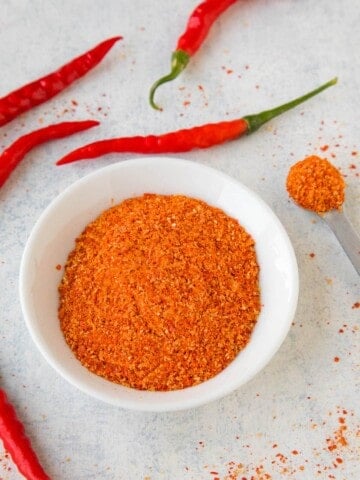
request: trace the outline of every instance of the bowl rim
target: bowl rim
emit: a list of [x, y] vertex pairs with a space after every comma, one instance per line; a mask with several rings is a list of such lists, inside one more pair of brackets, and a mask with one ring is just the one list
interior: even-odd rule
[[[299, 275], [296, 257], [291, 241], [284, 227], [277, 216], [267, 203], [254, 191], [233, 177], [215, 168], [189, 160], [176, 157], [152, 156], [154, 157], [139, 158], [124, 160], [102, 167], [80, 178], [72, 183], [51, 201], [39, 216], [32, 229], [25, 246], [21, 260], [19, 284], [21, 307], [27, 328], [33, 341], [48, 363], [64, 378], [71, 384], [80, 390], [97, 399], [113, 405], [122, 407], [130, 410], [160, 412], [180, 410], [197, 407], [223, 397], [248, 382], [262, 370], [276, 353], [288, 334], [297, 306], [299, 290]], [[32, 252], [36, 238], [43, 224], [61, 205], [64, 199], [78, 189], [83, 187], [92, 179], [122, 169], [140, 167], [151, 164], [159, 166], [173, 164], [185, 168], [189, 167], [200, 172], [206, 171], [231, 184], [242, 189], [246, 194], [261, 206], [277, 228], [287, 249], [290, 262], [288, 266], [291, 277], [290, 299], [288, 303], [287, 322], [286, 326], [272, 343], [272, 349], [267, 352], [258, 363], [257, 368], [247, 374], [243, 380], [236, 385], [227, 384], [220, 390], [213, 390], [204, 395], [191, 398], [182, 398], [181, 402], [167, 402], [165, 396], [171, 397], [173, 391], [161, 392], [136, 391], [141, 393], [142, 398], [149, 397], [150, 401], [142, 401], [140, 405], [122, 399], [110, 397], [101, 391], [79, 381], [65, 369], [62, 363], [56, 360], [46, 347], [29, 313], [26, 283]], [[161, 393], [165, 399], [159, 404], [151, 402], [152, 393]], [[198, 385], [181, 390], [184, 392], [197, 389]]]

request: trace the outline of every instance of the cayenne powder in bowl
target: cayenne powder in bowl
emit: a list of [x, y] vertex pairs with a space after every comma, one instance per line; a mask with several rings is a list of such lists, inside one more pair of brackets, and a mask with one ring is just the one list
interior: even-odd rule
[[79, 361], [92, 372], [113, 382], [140, 390], [164, 391], [181, 389], [202, 383], [220, 373], [248, 343], [260, 311], [259, 268], [256, 257], [254, 240], [237, 221], [220, 210], [199, 200], [182, 195], [146, 194], [142, 196], [128, 199], [105, 211], [85, 228], [68, 258], [59, 288], [60, 300], [59, 312], [60, 325], [67, 343]]
[[345, 182], [339, 170], [328, 161], [317, 156], [310, 156], [298, 162], [291, 167], [287, 178], [286, 187], [290, 196], [297, 204], [306, 209], [311, 210], [317, 213], [322, 213], [341, 208], [344, 202], [345, 196]]

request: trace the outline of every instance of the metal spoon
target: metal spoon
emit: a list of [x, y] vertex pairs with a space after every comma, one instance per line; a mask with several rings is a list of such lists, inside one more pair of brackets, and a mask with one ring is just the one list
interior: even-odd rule
[[321, 217], [327, 224], [333, 232], [359, 275], [360, 275], [360, 237], [347, 217], [343, 209], [341, 210], [331, 210], [320, 215]]

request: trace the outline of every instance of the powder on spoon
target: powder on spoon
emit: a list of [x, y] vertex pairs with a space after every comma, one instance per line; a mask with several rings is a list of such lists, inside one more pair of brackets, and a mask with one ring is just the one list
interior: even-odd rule
[[340, 171], [326, 159], [323, 159], [316, 156], [310, 156], [298, 162], [291, 167], [287, 178], [286, 187], [290, 196], [297, 204], [306, 209], [311, 210], [317, 213], [323, 213], [335, 209], [341, 209], [345, 196], [345, 183]]

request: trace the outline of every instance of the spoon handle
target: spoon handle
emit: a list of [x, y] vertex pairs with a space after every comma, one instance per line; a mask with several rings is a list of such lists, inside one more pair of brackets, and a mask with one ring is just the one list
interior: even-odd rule
[[333, 210], [322, 215], [323, 220], [324, 219], [335, 235], [359, 275], [360, 275], [360, 238], [358, 234], [343, 211]]

